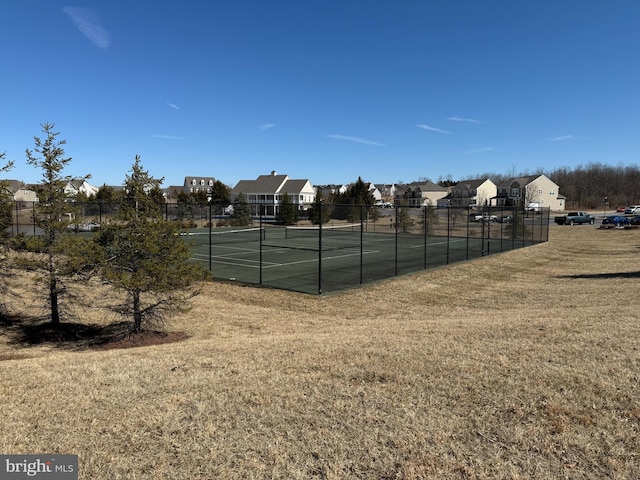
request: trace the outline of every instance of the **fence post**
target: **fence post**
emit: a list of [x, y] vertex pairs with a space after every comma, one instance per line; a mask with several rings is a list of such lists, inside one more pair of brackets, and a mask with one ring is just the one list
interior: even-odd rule
[[364, 225], [363, 221], [364, 207], [361, 203], [360, 208], [360, 220], [361, 218], [360, 227], [360, 285], [364, 284], [363, 283], [363, 241]]
[[467, 204], [466, 221], [466, 260], [469, 260], [469, 254], [470, 234], [470, 224], [471, 206]]
[[428, 219], [427, 212], [427, 206], [423, 207], [424, 212], [423, 225], [424, 246], [423, 265], [423, 269], [427, 270], [427, 248], [428, 230], [427, 217]]
[[450, 216], [451, 218], [451, 205], [447, 205], [447, 234], [446, 255], [446, 264], [449, 264], [450, 247], [451, 225]]
[[318, 292], [320, 296], [322, 293], [322, 236], [323, 214], [323, 203], [321, 198], [318, 203], [319, 203], [319, 208], [320, 216], [319, 220], [318, 239]]
[[394, 275], [397, 276], [398, 274], [398, 219], [398, 213], [399, 207], [396, 203], [395, 208], [395, 246]]
[[211, 274], [212, 272], [212, 227], [213, 223], [212, 210], [212, 204], [210, 201], [209, 206], [209, 217], [208, 221], [209, 231], [209, 270]]
[[264, 204], [259, 204], [259, 284], [262, 285], [263, 283], [263, 220]]

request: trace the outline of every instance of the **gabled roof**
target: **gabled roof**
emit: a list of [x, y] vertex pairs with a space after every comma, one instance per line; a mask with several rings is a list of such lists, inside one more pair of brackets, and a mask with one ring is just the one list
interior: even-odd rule
[[204, 180], [207, 186], [210, 180], [213, 184], [217, 180], [213, 177], [201, 176], [185, 176], [184, 182], [184, 186], [188, 186], [192, 185], [192, 181], [195, 180], [199, 186], [200, 180]]
[[503, 188], [520, 187], [525, 186], [543, 175], [530, 175], [528, 176], [524, 176], [511, 178], [500, 184], [499, 187]]
[[473, 179], [471, 180], [463, 180], [458, 182], [453, 188], [455, 190], [459, 190], [463, 188], [471, 190], [476, 189], [481, 185], [490, 179]]
[[27, 188], [23, 183], [23, 182], [16, 180], [5, 180], [1, 182], [5, 183], [9, 191], [13, 194], [15, 194], [19, 189], [23, 188]]
[[305, 180], [297, 179], [299, 180], [287, 180], [280, 190], [281, 193], [286, 193], [291, 194], [300, 193], [309, 181]]
[[435, 191], [440, 192], [447, 191], [447, 189], [430, 181], [424, 182], [413, 182], [408, 186], [413, 190], [418, 189], [418, 188], [422, 191]]
[[242, 180], [238, 182], [231, 192], [232, 194], [245, 193], [275, 193], [279, 191], [281, 187], [288, 179], [288, 175], [280, 175], [275, 174], [271, 175], [261, 175], [255, 180]]

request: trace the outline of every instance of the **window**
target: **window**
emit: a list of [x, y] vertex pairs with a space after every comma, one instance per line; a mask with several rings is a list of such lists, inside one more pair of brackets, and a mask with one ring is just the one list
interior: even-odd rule
[[213, 186], [213, 182], [214, 184], [213, 180], [209, 180], [208, 184], [209, 186]]
[[555, 195], [555, 191], [554, 190], [550, 190], [549, 193], [551, 196]]
[[510, 196], [513, 197], [518, 197], [519, 195], [519, 188], [511, 188], [511, 192]]
[[204, 186], [205, 185], [205, 181], [203, 180], [201, 180], [200, 183], [201, 186]]
[[538, 189], [538, 194], [543, 194], [543, 189]]
[[193, 179], [192, 181], [192, 185], [196, 185], [197, 183], [196, 179]]

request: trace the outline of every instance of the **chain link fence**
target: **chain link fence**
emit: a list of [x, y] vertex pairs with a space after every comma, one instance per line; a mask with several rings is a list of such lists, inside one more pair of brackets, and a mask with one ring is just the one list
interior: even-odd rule
[[[284, 218], [272, 204], [252, 204], [245, 215], [232, 214], [221, 205], [160, 204], [165, 219], [179, 223], [182, 235], [192, 246], [193, 258], [210, 270], [213, 279], [239, 282], [315, 294], [331, 293], [405, 274], [529, 246], [548, 241], [550, 217], [549, 208], [526, 212], [517, 207], [485, 207], [481, 209], [451, 207], [439, 209], [396, 206], [389, 208], [365, 205], [319, 204], [304, 211], [296, 209]], [[119, 207], [114, 204], [90, 202], [75, 204], [70, 217], [70, 233], [92, 232], [109, 222]], [[13, 234], [36, 235], [40, 233], [33, 219], [33, 205], [27, 202], [18, 202], [15, 207], [11, 229]]]

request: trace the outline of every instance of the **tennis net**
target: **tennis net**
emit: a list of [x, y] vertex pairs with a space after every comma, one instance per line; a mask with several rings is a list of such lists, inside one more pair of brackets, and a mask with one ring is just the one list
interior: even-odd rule
[[251, 228], [227, 230], [215, 230], [211, 232], [191, 232], [186, 234], [187, 238], [193, 241], [194, 245], [207, 245], [210, 243], [213, 245], [219, 244], [238, 243], [244, 243], [259, 242], [260, 240], [265, 238], [265, 229], [257, 227], [255, 228]]
[[322, 229], [322, 238], [337, 236], [360, 235], [362, 224], [360, 223], [351, 224], [328, 226], [290, 226], [285, 228], [285, 238], [289, 239], [302, 238], [318, 238]]

